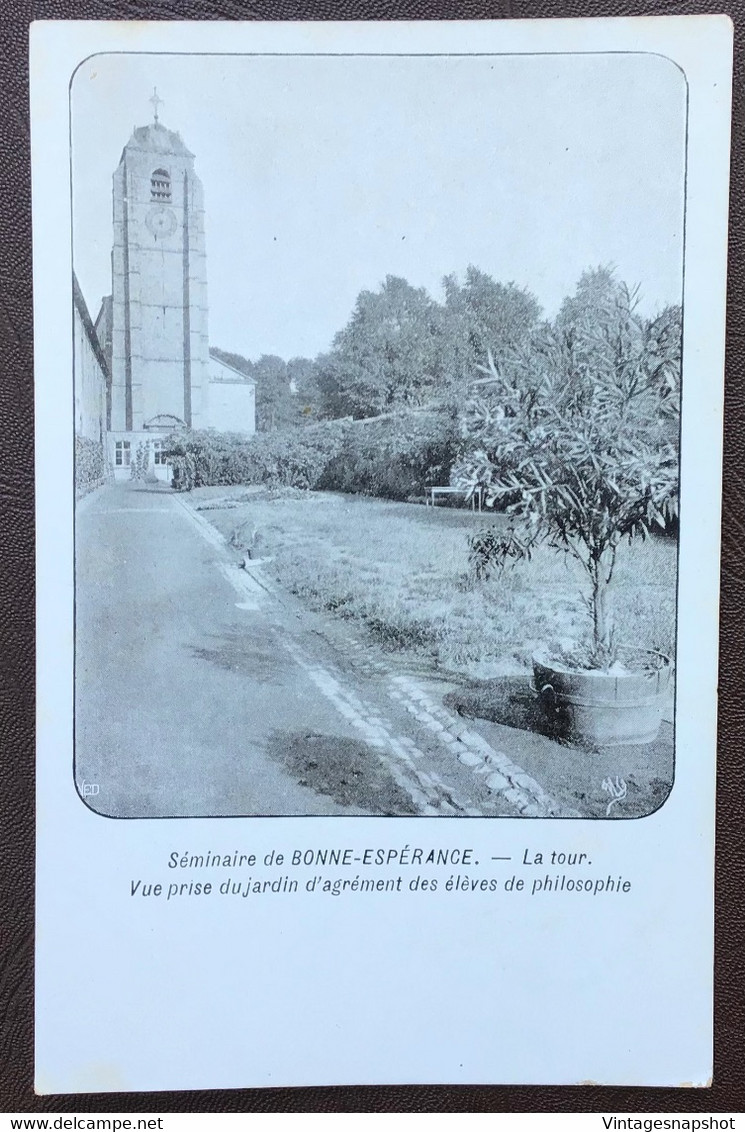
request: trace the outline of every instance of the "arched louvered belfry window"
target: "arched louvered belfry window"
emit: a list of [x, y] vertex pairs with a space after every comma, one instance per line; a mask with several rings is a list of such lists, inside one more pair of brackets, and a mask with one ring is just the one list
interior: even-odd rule
[[160, 168], [154, 171], [151, 178], [151, 200], [159, 202], [171, 202], [171, 180], [170, 175], [167, 170]]

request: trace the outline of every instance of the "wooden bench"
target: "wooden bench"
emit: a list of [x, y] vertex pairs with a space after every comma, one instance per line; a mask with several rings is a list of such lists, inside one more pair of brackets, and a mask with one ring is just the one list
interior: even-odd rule
[[[435, 506], [438, 496], [455, 495], [466, 496], [466, 491], [459, 488], [448, 486], [435, 486], [427, 488], [426, 501], [427, 506]], [[471, 497], [471, 510], [481, 513], [482, 509], [482, 489], [478, 487]]]

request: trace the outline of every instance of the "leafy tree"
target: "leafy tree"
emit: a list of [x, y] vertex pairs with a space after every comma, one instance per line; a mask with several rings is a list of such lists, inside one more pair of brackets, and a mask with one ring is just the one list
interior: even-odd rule
[[287, 371], [291, 394], [295, 399], [296, 415], [299, 423], [303, 424], [318, 420], [321, 414], [322, 404], [322, 395], [318, 383], [317, 365], [313, 360], [303, 357], [292, 357], [287, 364]]
[[441, 309], [422, 288], [414, 288], [404, 279], [389, 275], [378, 292], [364, 291], [359, 295], [349, 324], [334, 337], [332, 351], [318, 359], [318, 382], [326, 415], [362, 417], [374, 416], [401, 406], [421, 405], [427, 402], [443, 386], [444, 332]]
[[[624, 537], [644, 536], [655, 526], [662, 528], [677, 512], [678, 472], [677, 430], [680, 346], [674, 307], [652, 322], [638, 315], [636, 294], [610, 274], [584, 273], [574, 296], [565, 303], [555, 325], [541, 328], [530, 343], [499, 364], [490, 354], [480, 395], [465, 417], [470, 447], [454, 478], [471, 493], [482, 488], [487, 506], [506, 504], [514, 522], [508, 534], [488, 550], [497, 564], [528, 555], [542, 541], [573, 556], [584, 567], [589, 583], [588, 604], [592, 621], [592, 645], [587, 659], [590, 667], [608, 667], [616, 658], [617, 642], [607, 599], [618, 547]], [[484, 554], [484, 548], [471, 546], [472, 553]]]
[[[339, 351], [332, 348], [329, 352], [318, 354], [314, 364], [314, 378], [319, 394], [319, 412], [322, 417], [332, 419], [355, 415], [354, 410], [358, 407], [364, 396], [364, 389], [359, 380], [359, 375], [355, 374], [356, 379], [354, 384], [353, 393], [350, 389], [349, 364]], [[367, 412], [357, 412], [357, 416], [375, 415], [374, 410]], [[373, 400], [373, 392], [369, 391], [369, 401]]]
[[581, 275], [573, 294], [564, 299], [555, 323], [559, 329], [567, 330], [587, 324], [589, 320], [596, 319], [611, 312], [616, 303], [619, 284], [615, 277], [614, 268], [610, 265], [602, 265], [587, 269]]
[[678, 305], [669, 305], [659, 315], [645, 322], [646, 344], [646, 356], [649, 375], [654, 378], [662, 393], [661, 402], [665, 410], [666, 432], [671, 444], [679, 445], [679, 422], [682, 363], [682, 308]]
[[286, 361], [275, 355], [262, 355], [253, 365], [253, 375], [257, 383], [256, 390], [256, 405], [257, 431], [263, 432], [285, 428], [295, 423], [297, 414], [296, 402], [291, 390]]
[[489, 352], [498, 360], [525, 342], [541, 316], [541, 308], [536, 298], [528, 291], [511, 282], [506, 284], [500, 283], [474, 266], [469, 264], [463, 285], [459, 283], [455, 274], [446, 276], [444, 280], [447, 347], [447, 368], [454, 385], [461, 389], [472, 380], [479, 366], [483, 365]]
[[631, 288], [617, 280], [613, 267], [601, 266], [584, 272], [580, 278], [575, 293], [564, 301], [554, 325], [554, 340], [561, 342], [566, 372], [575, 396], [591, 396], [596, 377], [613, 375], [625, 387], [631, 400], [638, 381], [646, 382], [655, 395], [655, 418], [666, 425], [668, 439], [677, 444], [679, 409], [682, 333], [681, 307], [670, 306], [654, 319], [643, 319], [638, 312], [639, 286]]

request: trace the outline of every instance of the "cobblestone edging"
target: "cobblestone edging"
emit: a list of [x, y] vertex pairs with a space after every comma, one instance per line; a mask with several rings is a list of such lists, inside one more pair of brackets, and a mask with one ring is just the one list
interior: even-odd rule
[[580, 815], [550, 796], [536, 780], [515, 763], [502, 751], [494, 749], [489, 742], [429, 696], [413, 678], [405, 676], [389, 676], [389, 695], [400, 702], [421, 725], [426, 727], [454, 752], [459, 761], [475, 774], [483, 776], [486, 787], [503, 798], [524, 817], [563, 817]]
[[403, 706], [419, 724], [440, 740], [464, 766], [483, 779], [488, 790], [502, 798], [523, 817], [580, 817], [579, 812], [563, 804], [543, 790], [539, 783], [504, 753], [492, 747], [486, 739], [426, 693], [415, 678], [408, 676], [392, 674], [387, 665], [363, 655], [363, 647], [355, 637], [348, 635], [344, 642], [356, 655], [358, 667], [369, 676], [376, 675], [385, 679], [388, 685], [388, 695]]
[[282, 642], [298, 664], [307, 674], [322, 694], [331, 701], [339, 712], [362, 736], [369, 745], [375, 748], [380, 758], [396, 782], [410, 797], [420, 813], [427, 816], [483, 816], [481, 810], [468, 806], [436, 773], [417, 764], [425, 755], [411, 739], [397, 734], [389, 721], [343, 683], [341, 674], [328, 665], [324, 666], [310, 660], [294, 641]]

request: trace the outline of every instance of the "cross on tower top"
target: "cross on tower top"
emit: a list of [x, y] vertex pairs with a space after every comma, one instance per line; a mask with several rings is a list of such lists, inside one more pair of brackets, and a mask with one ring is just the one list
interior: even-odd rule
[[154, 86], [153, 94], [149, 100], [153, 107], [155, 125], [159, 123], [158, 107], [163, 104], [163, 100], [160, 99], [157, 93], [157, 88]]

